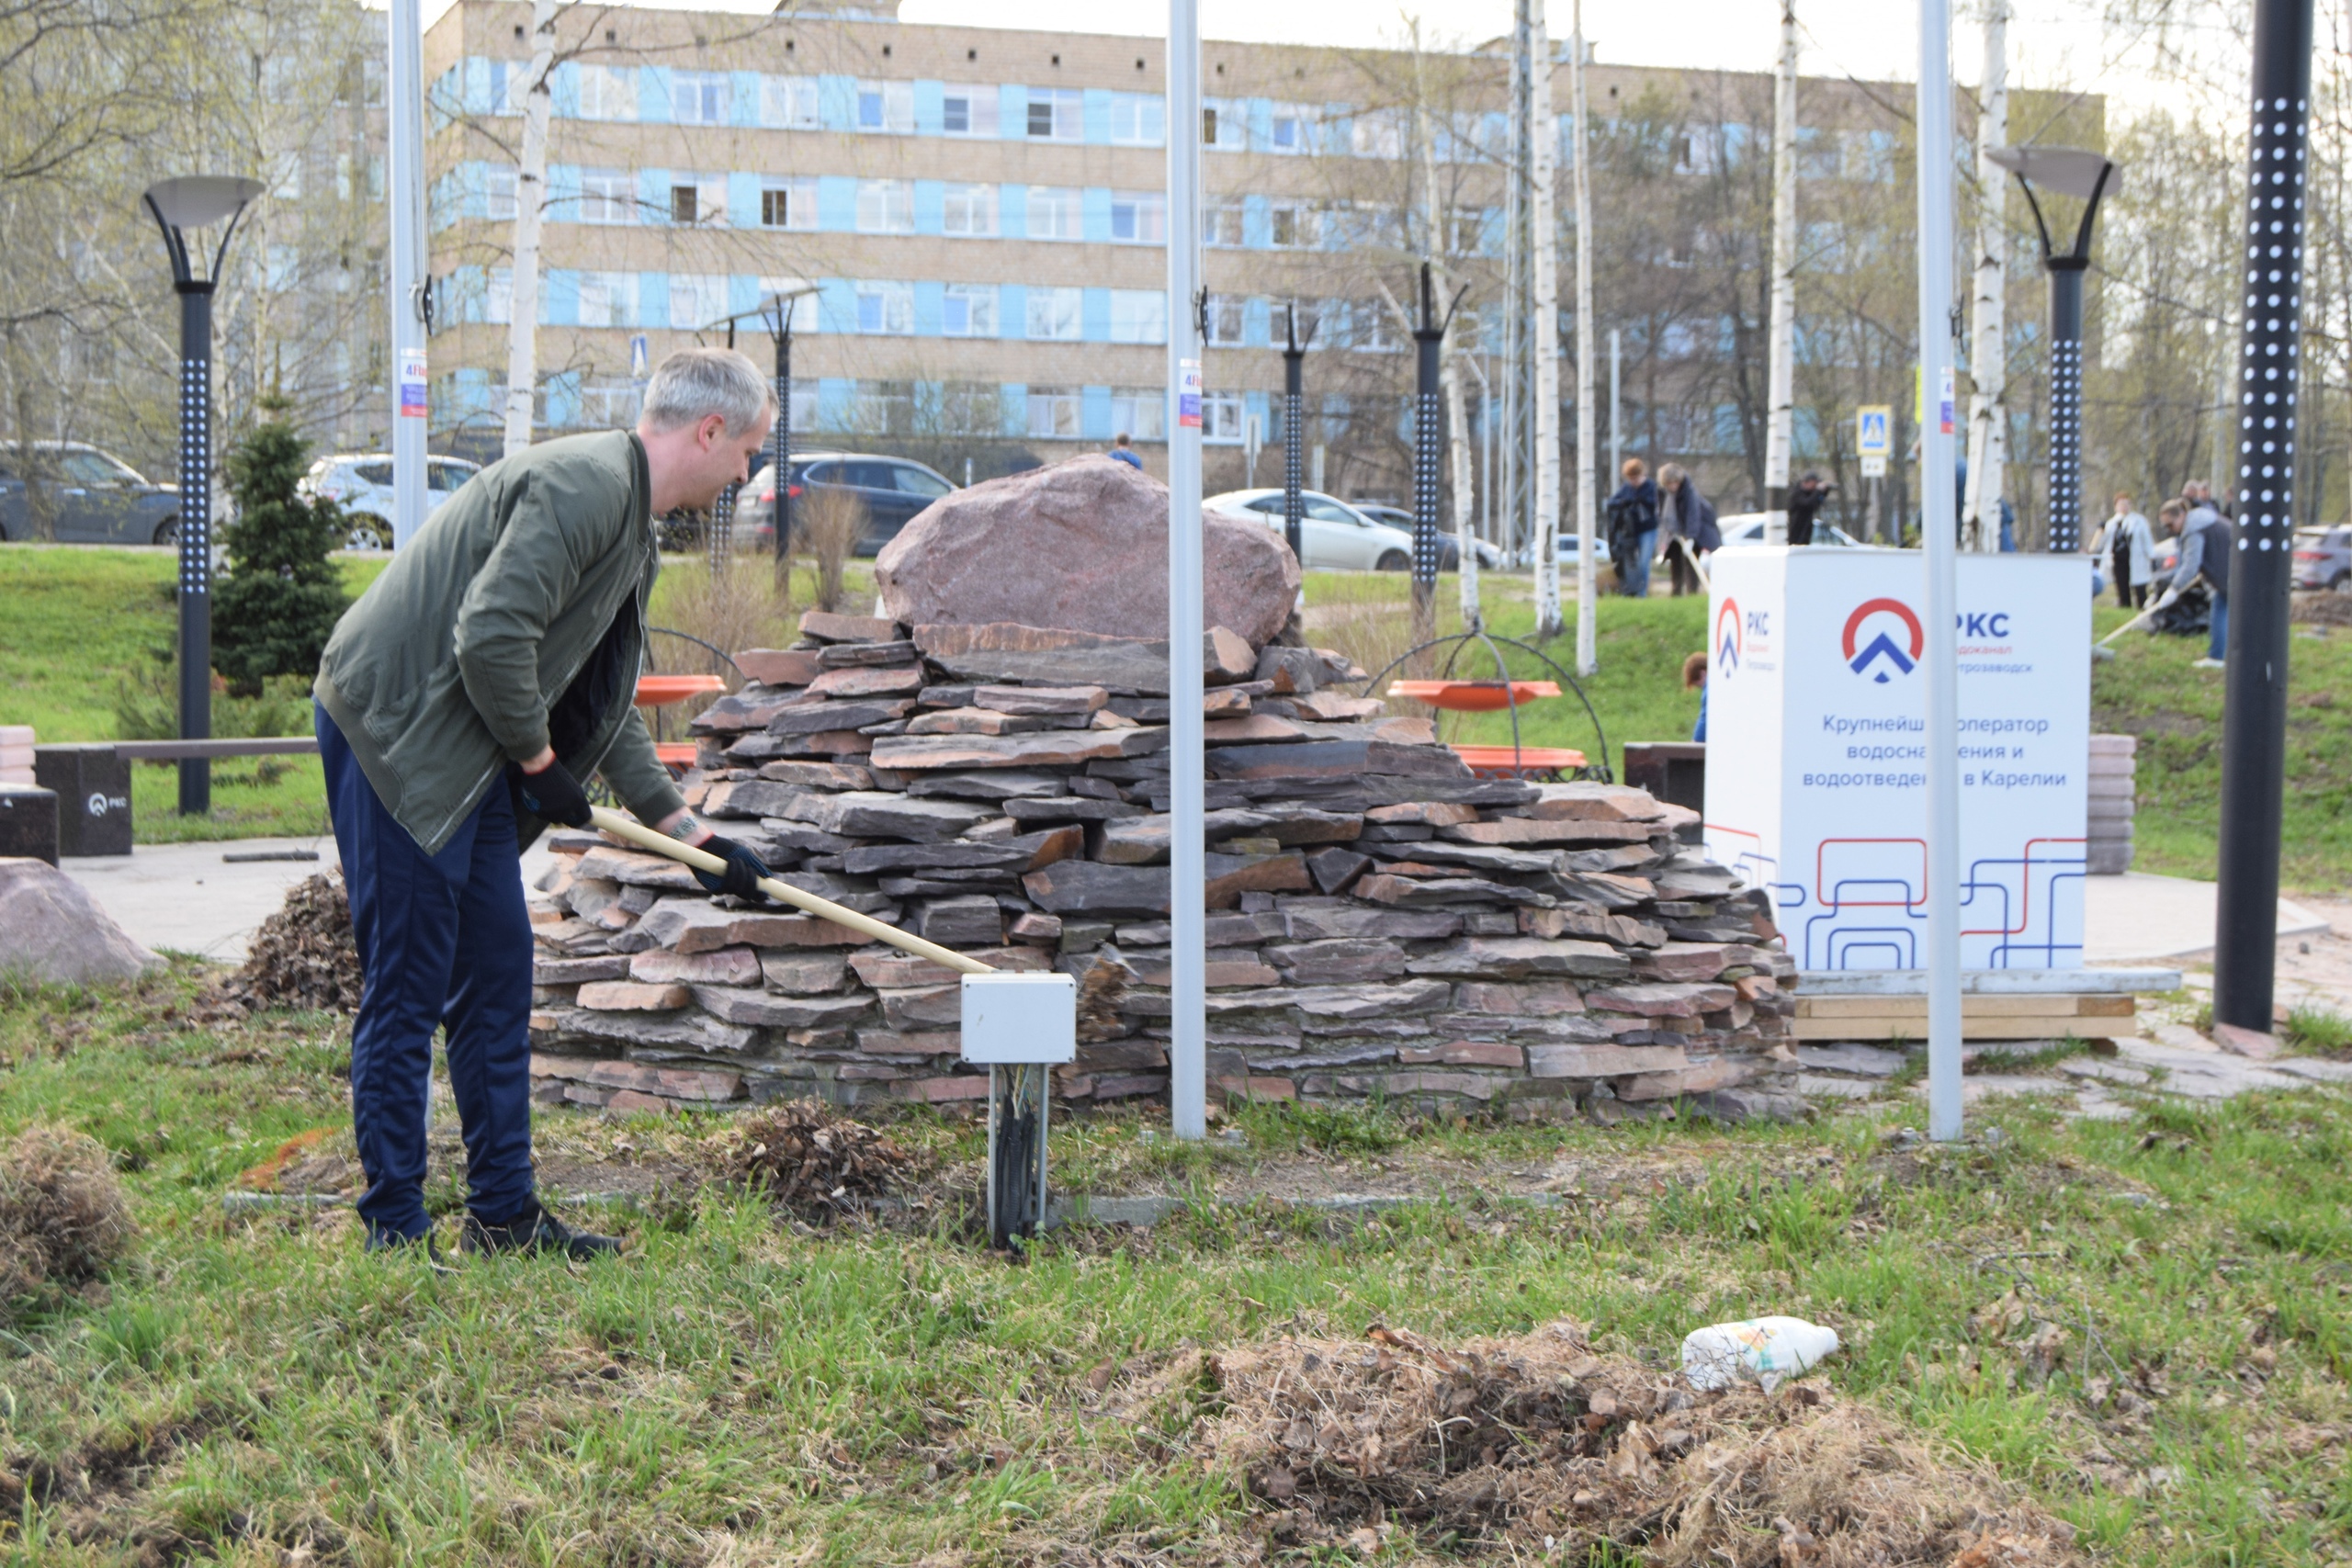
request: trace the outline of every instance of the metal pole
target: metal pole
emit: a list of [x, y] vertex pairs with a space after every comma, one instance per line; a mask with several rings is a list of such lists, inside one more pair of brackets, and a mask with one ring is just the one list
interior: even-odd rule
[[[1571, 65], [1571, 152], [1574, 161], [1573, 194], [1575, 202], [1577, 466], [1577, 505], [1579, 617], [1577, 637], [1577, 660], [1580, 676], [1597, 673], [1597, 503], [1595, 468], [1596, 451], [1593, 360], [1592, 236], [1585, 41], [1581, 28], [1581, 0], [1576, 0], [1572, 11]], [[1610, 765], [1605, 756], [1599, 762], [1605, 769]]]
[[395, 547], [406, 547], [424, 523], [427, 502], [425, 456], [427, 430], [425, 200], [420, 0], [390, 0], [387, 96], [389, 235], [387, 265], [394, 378], [392, 431], [393, 482], [392, 520]]
[[775, 555], [775, 573], [788, 601], [792, 499], [790, 495], [788, 460], [790, 449], [791, 315], [796, 300], [788, 297], [779, 299], [774, 383], [778, 412], [772, 432], [771, 476], [774, 489], [773, 524]]
[[1434, 594], [1439, 565], [1439, 500], [1441, 459], [1439, 358], [1443, 332], [1434, 295], [1430, 266], [1424, 262], [1420, 274], [1419, 324], [1414, 332], [1417, 352], [1413, 497], [1412, 613], [1415, 642], [1425, 642], [1434, 636]]
[[1610, 354], [1610, 463], [1605, 483], [1612, 486], [1623, 471], [1623, 436], [1621, 413], [1622, 360], [1622, 332], [1612, 328], [1609, 335]]
[[[2048, 260], [2051, 293], [2052, 339], [2050, 371], [2050, 422], [2046, 450], [2049, 468], [2048, 551], [2054, 554], [2071, 554], [2078, 548], [2082, 514], [2081, 475], [2082, 351], [2084, 282], [2088, 258], [2078, 255], [2052, 255]], [[1988, 498], [1984, 524], [1991, 535], [1985, 549], [1998, 549], [1998, 498]]]
[[[1551, 98], [1552, 50], [1547, 32], [1544, 0], [1524, 0], [1528, 116], [1527, 214], [1530, 301], [1528, 314], [1532, 364], [1530, 420], [1533, 450], [1530, 466], [1535, 550], [1536, 630], [1539, 638], [1555, 636], [1562, 628], [1558, 570], [1560, 479], [1557, 287], [1554, 172], [1556, 135]], [[1583, 618], [1590, 620], [1589, 541], [1585, 542], [1586, 563], [1578, 572]]]
[[1928, 985], [1930, 1136], [1949, 1142], [1962, 1135], [1962, 1113], [1959, 888], [1959, 782], [1957, 758], [1957, 616], [1955, 531], [1942, 523], [1955, 514], [1955, 484], [1952, 325], [1953, 121], [1950, 61], [1950, 0], [1920, 0], [1917, 171], [1918, 195], [1917, 324], [1927, 415], [1921, 428], [1921, 486], [1927, 610], [1927, 821]]
[[1168, 373], [1175, 408], [1170, 425], [1169, 620], [1171, 796], [1170, 1118], [1173, 1135], [1193, 1141], [1205, 1136], [1204, 593], [1202, 542], [1202, 349], [1199, 332], [1201, 99], [1198, 0], [1170, 0], [1168, 64]]
[[1302, 486], [1304, 456], [1303, 370], [1305, 345], [1298, 340], [1295, 302], [1288, 306], [1285, 346], [1283, 350], [1284, 379], [1284, 405], [1283, 510], [1285, 538], [1295, 558], [1303, 564], [1303, 514]]
[[723, 574], [727, 570], [731, 550], [732, 520], [739, 487], [731, 483], [717, 497], [712, 505], [707, 543], [710, 569], [716, 574]]
[[2313, 17], [2312, 0], [2256, 0], [2245, 300], [2238, 399], [2237, 491], [2243, 508], [2230, 572], [2213, 1010], [2216, 1022], [2263, 1032], [2271, 1031], [2289, 658], [2288, 628], [2303, 248], [2306, 141]]
[[[1786, 543], [1793, 423], [1794, 280], [1796, 251], [1796, 166], [1798, 37], [1792, 0], [1784, 0], [1774, 102], [1773, 184], [1768, 374], [1768, 422], [1765, 474], [1766, 542]], [[1923, 33], [1921, 49], [1928, 46]]]
[[[209, 425], [212, 278], [175, 281], [181, 304], [182, 366], [179, 420], [179, 699], [181, 739], [210, 739], [210, 521], [211, 457]], [[193, 757], [179, 761], [178, 811], [185, 816], [209, 816], [209, 760]]]

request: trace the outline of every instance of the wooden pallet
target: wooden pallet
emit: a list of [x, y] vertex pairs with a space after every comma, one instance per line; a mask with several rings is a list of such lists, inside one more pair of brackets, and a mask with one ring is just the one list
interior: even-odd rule
[[[1962, 996], [1962, 1038], [1971, 1041], [2129, 1037], [2138, 1032], [2135, 998], [2129, 994], [2031, 993]], [[1928, 1002], [1924, 996], [1800, 995], [1795, 998], [1794, 1032], [1798, 1041], [1924, 1039], [1927, 1033]]]

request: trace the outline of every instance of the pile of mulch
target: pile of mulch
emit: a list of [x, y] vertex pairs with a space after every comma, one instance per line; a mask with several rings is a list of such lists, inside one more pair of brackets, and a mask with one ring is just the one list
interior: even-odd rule
[[1597, 1551], [1636, 1554], [1646, 1568], [1845, 1568], [1892, 1562], [1952, 1568], [2050, 1568], [2078, 1563], [2069, 1525], [2005, 1494], [1990, 1474], [1956, 1465], [1883, 1416], [1809, 1380], [1769, 1396], [1750, 1386], [1703, 1393], [1657, 1369], [1594, 1352], [1576, 1325], [1562, 1323], [1528, 1336], [1441, 1349], [1400, 1330], [1374, 1326], [1366, 1342], [1295, 1338], [1173, 1364], [1154, 1380], [1164, 1394], [1214, 1385], [1221, 1407], [1198, 1431], [1210, 1458], [1236, 1468], [1262, 1509], [1255, 1522], [1269, 1553], [1379, 1551], [1401, 1530], [1426, 1546], [1577, 1562]]
[[2335, 626], [2352, 626], [2352, 594], [2326, 591], [2294, 592], [2290, 599], [2290, 618], [2292, 622]]
[[721, 1159], [725, 1175], [731, 1182], [761, 1193], [805, 1219], [829, 1219], [854, 1209], [867, 1201], [889, 1196], [918, 1169], [915, 1156], [878, 1129], [863, 1123], [821, 1100], [786, 1100], [751, 1115], [725, 1137]]
[[248, 1013], [278, 1008], [356, 1014], [361, 999], [362, 970], [351, 925], [345, 889], [339, 874], [319, 873], [290, 889], [281, 908], [264, 922], [250, 945], [246, 961], [237, 973], [220, 984], [206, 1000], [217, 1008]]
[[35, 1123], [0, 1148], [0, 1321], [10, 1315], [12, 1304], [39, 1295], [45, 1288], [75, 1285], [95, 1278], [127, 1249], [134, 1234], [127, 1200], [106, 1147], [86, 1135], [55, 1124]]

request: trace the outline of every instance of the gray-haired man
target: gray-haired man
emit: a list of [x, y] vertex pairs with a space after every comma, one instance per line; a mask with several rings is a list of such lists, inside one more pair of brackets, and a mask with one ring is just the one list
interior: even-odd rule
[[441, 507], [336, 626], [314, 687], [317, 733], [365, 980], [350, 1067], [356, 1138], [368, 1186], [358, 1205], [373, 1249], [430, 1238], [423, 1193], [431, 1041], [446, 1026], [447, 1064], [467, 1150], [469, 1208], [461, 1240], [467, 1251], [553, 1251], [578, 1258], [616, 1249], [613, 1240], [574, 1233], [537, 1205], [531, 1164], [527, 1030], [534, 949], [515, 859], [546, 823], [587, 826], [590, 809], [579, 778], [596, 773], [639, 818], [727, 859], [728, 874], [703, 877], [710, 889], [749, 896], [765, 869], [748, 849], [711, 834], [688, 814], [632, 704], [659, 555], [652, 518], [674, 509], [707, 507], [763, 446], [776, 410], [766, 379], [733, 351], [697, 349], [670, 355], [653, 372], [638, 428], [541, 443], [481, 471]]

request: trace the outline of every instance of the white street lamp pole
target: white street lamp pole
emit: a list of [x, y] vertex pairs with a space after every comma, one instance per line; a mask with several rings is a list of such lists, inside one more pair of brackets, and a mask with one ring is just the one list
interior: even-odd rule
[[1169, 626], [1171, 795], [1170, 1117], [1175, 1137], [1196, 1140], [1205, 1136], [1204, 593], [1202, 527], [1203, 352], [1199, 333], [1202, 105], [1197, 0], [1170, 0], [1167, 75], [1168, 129], [1168, 374], [1171, 403], [1169, 429]]

